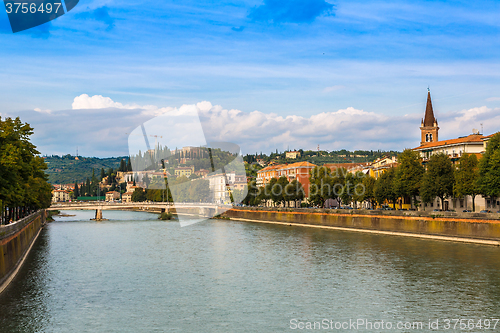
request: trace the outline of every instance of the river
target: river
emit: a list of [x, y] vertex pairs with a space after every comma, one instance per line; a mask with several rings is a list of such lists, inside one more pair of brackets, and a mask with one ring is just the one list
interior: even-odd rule
[[[361, 325], [342, 329], [342, 324], [357, 321], [391, 323], [393, 332], [442, 332], [447, 319], [472, 319], [476, 326], [481, 318], [481, 328], [467, 329], [472, 332], [485, 332], [484, 318], [500, 318], [500, 250], [496, 247], [301, 227], [250, 223], [222, 220], [209, 220], [182, 228], [175, 222], [158, 221], [155, 213], [104, 211], [104, 217], [110, 221], [93, 222], [93, 211], [65, 212], [76, 216], [58, 217], [43, 230], [20, 273], [8, 290], [0, 296], [0, 332], [273, 332], [300, 331], [302, 327], [327, 320], [332, 326], [319, 331], [364, 332], [386, 331]], [[397, 323], [422, 322], [424, 326], [418, 329], [396, 328]], [[433, 330], [427, 326], [438, 319], [439, 330]], [[494, 331], [500, 331], [499, 323]]]

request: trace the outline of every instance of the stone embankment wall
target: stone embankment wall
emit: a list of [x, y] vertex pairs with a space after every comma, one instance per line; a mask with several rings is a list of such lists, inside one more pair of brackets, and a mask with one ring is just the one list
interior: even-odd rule
[[366, 211], [299, 209], [289, 209], [249, 208], [237, 207], [223, 214], [231, 219], [255, 222], [274, 222], [282, 224], [323, 227], [327, 228], [350, 229], [358, 231], [374, 232], [406, 236], [420, 236], [424, 238], [434, 238], [446, 240], [454, 240], [496, 245], [500, 245], [500, 220], [498, 214], [471, 214], [466, 217], [458, 216], [449, 216], [439, 215], [440, 212], [435, 215], [422, 212], [386, 211]]
[[46, 214], [44, 209], [12, 224], [4, 226], [0, 226], [0, 293], [7, 287], [17, 273], [19, 269], [37, 237], [42, 227], [45, 224]]

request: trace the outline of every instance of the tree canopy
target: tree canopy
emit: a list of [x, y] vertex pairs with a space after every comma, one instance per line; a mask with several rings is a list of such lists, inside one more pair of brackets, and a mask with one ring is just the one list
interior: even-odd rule
[[430, 202], [437, 197], [441, 199], [441, 207], [444, 208], [444, 199], [447, 197], [452, 196], [454, 183], [454, 169], [451, 161], [449, 157], [443, 153], [439, 153], [431, 156], [427, 165], [427, 169], [423, 178], [421, 192], [422, 200], [425, 202]]
[[2, 206], [2, 213], [4, 207], [26, 207], [30, 209], [37, 209], [49, 207], [51, 202], [51, 186], [47, 181], [47, 177], [44, 171], [47, 167], [44, 161], [40, 156], [34, 145], [30, 142], [29, 138], [33, 133], [33, 128], [27, 123], [23, 123], [19, 117], [15, 119], [9, 118], [3, 119], [0, 116], [0, 206]]
[[457, 197], [461, 197], [469, 195], [472, 197], [472, 208], [475, 212], [475, 196], [479, 193], [479, 189], [477, 184], [479, 176], [478, 164], [478, 160], [475, 154], [464, 154], [459, 160], [458, 168], [455, 173], [455, 178], [454, 195]]
[[500, 197], [500, 133], [497, 133], [490, 138], [487, 144], [486, 150], [479, 164], [479, 178], [477, 183], [478, 185], [479, 192], [485, 196], [490, 197]]

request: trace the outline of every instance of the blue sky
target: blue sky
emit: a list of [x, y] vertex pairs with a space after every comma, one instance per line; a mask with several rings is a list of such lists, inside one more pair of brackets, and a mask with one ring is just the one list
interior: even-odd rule
[[[334, 1], [314, 0], [296, 1], [144, 1], [82, 0], [72, 11], [56, 20], [24, 32], [12, 34], [6, 13], [1, 10], [0, 19], [1, 58], [3, 65], [0, 74], [0, 113], [4, 116], [20, 116], [35, 126], [34, 140], [44, 154], [74, 152], [77, 145], [82, 155], [106, 156], [127, 154], [126, 133], [154, 115], [147, 106], [154, 106], [159, 110], [197, 104], [206, 100], [212, 107], [210, 119], [224, 121], [231, 129], [213, 136], [238, 142], [245, 152], [282, 150], [288, 147], [314, 149], [319, 144], [326, 149], [402, 149], [419, 145], [419, 119], [424, 112], [427, 87], [431, 88], [436, 115], [442, 129], [442, 138], [468, 134], [483, 123], [485, 133], [497, 132], [500, 127], [500, 3], [496, 1]], [[115, 104], [92, 107], [109, 107], [101, 112], [73, 106], [76, 97], [84, 95], [110, 98]], [[239, 126], [235, 118], [224, 118], [222, 110], [240, 110], [249, 126]], [[323, 113], [331, 126], [317, 132], [315, 119], [322, 119]], [[274, 122], [274, 126], [258, 137], [247, 135]], [[307, 126], [310, 133], [294, 127], [287, 131], [287, 126]], [[360, 118], [372, 120], [360, 124]]]

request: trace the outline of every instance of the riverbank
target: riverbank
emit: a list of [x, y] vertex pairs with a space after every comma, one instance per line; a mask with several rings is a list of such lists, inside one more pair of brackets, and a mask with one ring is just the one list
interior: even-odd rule
[[15, 277], [23, 264], [39, 234], [43, 226], [46, 222], [46, 214], [45, 210], [41, 210], [14, 223], [0, 227], [0, 294], [5, 290]]
[[257, 223], [267, 223], [350, 231], [372, 233], [450, 241], [455, 241], [488, 245], [500, 246], [500, 220], [496, 218], [487, 218], [480, 216], [473, 218], [427, 214], [421, 214], [421, 212], [410, 212], [414, 214], [405, 214], [405, 212], [398, 212], [356, 211], [298, 209], [278, 209], [242, 207], [237, 207], [222, 214], [234, 220]]

